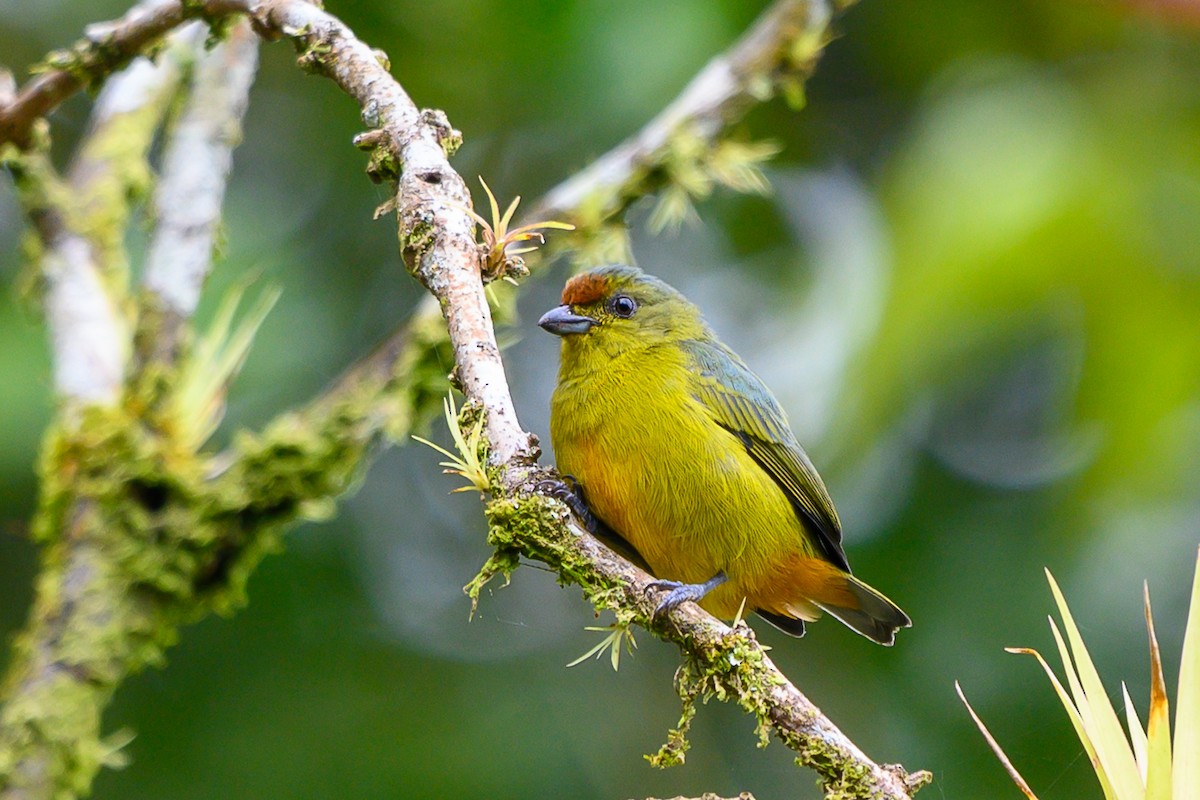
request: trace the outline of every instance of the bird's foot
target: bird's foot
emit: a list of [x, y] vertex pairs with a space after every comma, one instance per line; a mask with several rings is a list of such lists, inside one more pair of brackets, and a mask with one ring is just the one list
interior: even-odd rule
[[672, 610], [687, 601], [698, 602], [711, 591], [728, 580], [724, 571], [719, 571], [716, 575], [703, 583], [691, 584], [668, 580], [656, 580], [646, 585], [646, 591], [657, 589], [668, 590], [666, 596], [661, 599], [655, 607], [654, 616], [657, 617]]
[[595, 535], [600, 528], [600, 522], [591, 512], [585, 500], [582, 488], [577, 480], [571, 475], [564, 475], [560, 478], [550, 478], [539, 481], [534, 487], [537, 491], [562, 502], [581, 521], [588, 532]]

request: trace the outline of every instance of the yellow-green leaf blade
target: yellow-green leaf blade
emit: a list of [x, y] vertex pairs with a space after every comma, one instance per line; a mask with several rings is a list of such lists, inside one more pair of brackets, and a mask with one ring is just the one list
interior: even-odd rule
[[[1077, 704], [1074, 709], [1079, 723], [1076, 729], [1078, 735], [1081, 729], [1086, 733], [1079, 738], [1084, 745], [1106, 798], [1112, 799], [1118, 797], [1090, 739], [1090, 732], [1093, 726], [1091, 711], [1088, 705], [1086, 696], [1078, 678], [1065, 641], [1056, 622], [1049, 617], [1049, 623], [1064, 669], [1072, 694]], [[1052, 676], [1047, 665], [1038, 653], [1034, 652], [1042, 662], [1042, 666]], [[1064, 705], [1068, 702], [1066, 695], [1058, 686]]]
[[1146, 800], [1172, 800], [1172, 769], [1169, 706], [1162, 669], [1161, 656], [1153, 623], [1148, 586], [1144, 582], [1144, 605], [1151, 661], [1151, 697], [1147, 728], [1147, 766], [1145, 778]]
[[1173, 773], [1174, 797], [1180, 800], [1189, 796], [1200, 783], [1200, 557], [1198, 557], [1193, 584], [1187, 624], [1182, 652], [1176, 710]]
[[1121, 684], [1125, 708], [1127, 726], [1136, 761], [1144, 783], [1148, 769], [1147, 764], [1147, 758], [1148, 742], [1146, 733], [1142, 726], [1139, 717], [1128, 692], [1126, 684], [1123, 680]]
[[[1040, 653], [1030, 648], [1005, 648], [1008, 653], [1031, 655], [1035, 657], [1047, 676], [1065, 709], [1079, 739], [1087, 754], [1101, 785], [1106, 800], [1118, 800], [1118, 796], [1107, 778], [1100, 762], [1084, 721], [1069, 695]], [[1068, 664], [1067, 671], [1071, 675], [1072, 669]]]
[[1046, 575], [1061, 615], [1080, 682], [1086, 696], [1086, 708], [1080, 708], [1080, 714], [1090, 722], [1089, 734], [1105, 773], [1120, 800], [1137, 800], [1145, 796], [1138, 767], [1122, 727], [1063, 595], [1048, 569]]

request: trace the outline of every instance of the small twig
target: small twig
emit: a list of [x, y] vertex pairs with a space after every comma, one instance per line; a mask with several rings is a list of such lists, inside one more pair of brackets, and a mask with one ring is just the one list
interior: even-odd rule
[[232, 27], [226, 38], [209, 51], [199, 50], [186, 103], [165, 147], [161, 172], [154, 198], [155, 223], [144, 270], [143, 286], [153, 295], [162, 314], [150, 344], [158, 354], [172, 360], [183, 327], [198, 306], [202, 287], [212, 267], [215, 242], [234, 147], [241, 141], [241, 122], [257, 67], [258, 39], [246, 20]]

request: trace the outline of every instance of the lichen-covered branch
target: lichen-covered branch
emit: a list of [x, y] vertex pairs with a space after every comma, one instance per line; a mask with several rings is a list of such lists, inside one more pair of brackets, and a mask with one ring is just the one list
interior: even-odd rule
[[[44, 450], [42, 505], [32, 528], [45, 544], [31, 621], [16, 641], [0, 714], [0, 798], [65, 797], [86, 787], [99, 765], [114, 762], [116, 745], [99, 739], [99, 715], [119, 677], [147, 654], [143, 639], [153, 628], [155, 609], [143, 593], [126, 591], [119, 560], [108, 549], [121, 526], [100, 479], [128, 448], [106, 421], [116, 410], [129, 350], [130, 327], [123, 302], [126, 274], [122, 241], [131, 197], [146, 180], [145, 156], [180, 75], [179, 65], [173, 57], [154, 65], [142, 60], [106, 85], [67, 181], [58, 177], [49, 161], [45, 139], [35, 148], [12, 156], [9, 163], [42, 249], [39, 261], [55, 361], [55, 387], [66, 403]], [[153, 458], [140, 467], [154, 469]]]
[[123, 243], [131, 199], [148, 186], [149, 172], [145, 157], [181, 74], [177, 58], [167, 57], [154, 64], [143, 58], [112, 80], [99, 95], [91, 124], [66, 179], [60, 178], [50, 163], [48, 134], [43, 132], [36, 146], [24, 152], [6, 149], [6, 160], [41, 247], [39, 270], [53, 346], [55, 385], [59, 395], [74, 404], [112, 403], [119, 392], [129, 354], [130, 321], [122, 300], [128, 277]]
[[143, 335], [160, 358], [171, 361], [179, 345], [183, 328], [199, 304], [201, 290], [213, 264], [213, 252], [234, 147], [240, 140], [242, 119], [257, 66], [258, 38], [244, 19], [230, 29], [225, 39], [210, 51], [199, 53], [184, 109], [175, 124], [163, 157], [163, 165], [154, 196], [155, 227], [146, 258], [143, 283], [159, 324], [143, 327]]
[[44, 547], [35, 603], [15, 648], [0, 711], [0, 799], [13, 800], [72, 797], [85, 793], [98, 768], [119, 763], [121, 742], [101, 737], [101, 712], [124, 677], [146, 666], [162, 664], [164, 649], [176, 641], [179, 626], [212, 611], [229, 612], [243, 603], [245, 581], [264, 554], [278, 548], [284, 530], [299, 519], [327, 517], [335, 501], [353, 487], [365, 463], [385, 438], [406, 436], [416, 415], [444, 392], [444, 375], [432, 345], [440, 330], [406, 326], [337, 381], [326, 394], [307, 407], [281, 417], [259, 434], [242, 433], [228, 452], [213, 457], [179, 450], [172, 439], [147, 426], [137, 399], [112, 407], [90, 406], [75, 426], [51, 430], [40, 467], [42, 495], [33, 530]]
[[[907, 798], [929, 779], [926, 773], [907, 776], [902, 769], [876, 766], [777, 670], [747, 629], [734, 631], [692, 605], [680, 610], [665, 623], [654, 623], [647, 576], [577, 527], [568, 527], [561, 508], [537, 495], [536, 442], [515, 417], [481, 279], [479, 253], [462, 210], [466, 187], [448, 163], [439, 141], [448, 129], [441, 118], [421, 114], [399, 87], [374, 92], [392, 79], [346, 42], [343, 28], [312, 13], [304, 22], [306, 52], [320, 51], [319, 65], [377, 115], [388, 144], [402, 165], [397, 202], [402, 252], [409, 267], [435, 295], [445, 316], [462, 391], [484, 416], [490, 463], [494, 470], [493, 497], [486, 508], [499, 557], [490, 562], [494, 570], [513, 566], [512, 554], [521, 553], [552, 565], [564, 579], [580, 583], [594, 604], [631, 611], [640, 623], [682, 646], [694, 677], [681, 685], [681, 692], [692, 704], [698, 696], [712, 694], [735, 699], [758, 717], [764, 730], [772, 730], [823, 776], [828, 797]], [[372, 87], [369, 98], [386, 98], [398, 108], [379, 103], [372, 107], [359, 92], [364, 84]], [[329, 64], [357, 63], [365, 75]]]
[[471, 588], [477, 594], [486, 578], [515, 569], [519, 555], [544, 562], [557, 571], [563, 581], [580, 585], [586, 598], [599, 609], [613, 609], [621, 622], [635, 622], [680, 647], [685, 661], [677, 675], [677, 687], [685, 703], [681, 724], [653, 760], [663, 766], [681, 761], [686, 745], [685, 732], [698, 700], [710, 697], [737, 703], [758, 720], [760, 740], [765, 744], [771, 733], [796, 752], [798, 762], [815, 770], [821, 777], [827, 798], [884, 798], [906, 800], [931, 779], [928, 772], [907, 773], [901, 766], [876, 764], [809, 701], [772, 662], [745, 623], [731, 628], [688, 602], [666, 617], [654, 619], [655, 594], [650, 587], [653, 577], [620, 556], [579, 526], [558, 502], [531, 493], [528, 483], [513, 485], [510, 479], [486, 505], [490, 541], [497, 553]]

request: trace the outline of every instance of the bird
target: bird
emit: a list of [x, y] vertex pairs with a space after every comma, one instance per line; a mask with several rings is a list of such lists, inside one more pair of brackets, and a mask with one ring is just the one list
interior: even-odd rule
[[540, 317], [539, 327], [561, 338], [559, 373], [551, 399], [550, 436], [569, 504], [626, 542], [657, 580], [651, 586], [666, 592], [655, 609], [656, 616], [690, 600], [719, 618], [732, 619], [746, 608], [792, 636], [803, 636], [806, 624], [826, 613], [875, 643], [892, 646], [898, 629], [912, 626], [910, 618], [896, 604], [852, 574], [842, 544], [842, 526], [827, 488], [790, 427], [784, 410], [766, 385], [709, 327], [698, 308], [673, 287], [631, 265], [608, 265], [575, 275], [565, 284], [560, 304]]

